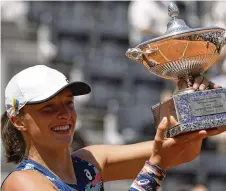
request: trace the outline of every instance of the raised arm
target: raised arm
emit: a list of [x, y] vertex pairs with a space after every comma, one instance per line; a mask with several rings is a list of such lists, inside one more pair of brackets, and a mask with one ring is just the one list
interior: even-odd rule
[[[166, 117], [165, 116], [159, 125], [155, 138], [153, 142], [153, 146], [152, 150], [153, 150], [152, 154], [149, 160], [145, 162], [144, 166], [139, 173], [136, 178], [133, 182], [129, 190], [130, 191], [143, 191], [141, 190], [150, 191], [157, 191], [160, 186], [166, 175], [167, 166], [166, 168], [165, 164], [167, 163], [163, 162], [169, 160], [167, 159], [165, 154], [164, 147], [164, 142], [167, 141], [164, 137], [164, 135], [167, 129], [168, 125], [168, 121]], [[166, 152], [170, 152], [169, 148]]]
[[[95, 165], [101, 171], [102, 177], [104, 181], [108, 181], [128, 179], [135, 179], [137, 175], [143, 167], [145, 162], [153, 155], [153, 147], [154, 141], [149, 141], [151, 142], [146, 142], [129, 145], [114, 146], [110, 145], [99, 145], [87, 147], [77, 152], [76, 155], [81, 158], [87, 160]], [[216, 130], [204, 131], [204, 130], [183, 135], [176, 138], [169, 138], [164, 141], [163, 148], [164, 152], [164, 157], [169, 159], [164, 164], [165, 168], [170, 168], [184, 163], [189, 162], [196, 158], [199, 154], [201, 150], [202, 140], [208, 136], [214, 135], [218, 133], [218, 129], [214, 129]]]
[[[140, 171], [144, 165], [145, 161], [148, 160], [153, 153], [153, 141], [148, 141], [150, 142], [146, 142], [129, 145], [121, 145], [117, 146], [111, 145], [102, 145], [90, 146], [80, 150], [74, 154], [79, 157], [92, 163], [100, 170], [104, 181], [108, 181], [128, 179], [134, 179]], [[168, 158], [165, 165], [167, 169], [184, 163], [189, 162], [196, 158], [200, 153], [201, 149], [202, 141], [206, 137], [218, 134], [226, 130], [225, 128], [221, 128], [220, 130], [216, 129], [207, 131], [204, 130], [191, 133], [176, 137], [177, 138], [169, 138], [164, 141], [163, 147], [164, 153], [164, 157]], [[198, 77], [195, 81], [194, 85], [196, 89], [202, 89], [208, 86], [209, 82], [205, 79]], [[177, 123], [172, 117], [167, 126], [175, 125]], [[220, 86], [218, 86], [211, 83], [211, 88], [216, 88]]]

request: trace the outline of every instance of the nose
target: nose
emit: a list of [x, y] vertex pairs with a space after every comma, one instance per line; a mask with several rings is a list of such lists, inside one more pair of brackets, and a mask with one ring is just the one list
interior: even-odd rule
[[70, 108], [68, 108], [64, 105], [63, 104], [59, 111], [58, 118], [58, 119], [62, 119], [69, 120], [71, 117], [71, 111], [68, 109]]

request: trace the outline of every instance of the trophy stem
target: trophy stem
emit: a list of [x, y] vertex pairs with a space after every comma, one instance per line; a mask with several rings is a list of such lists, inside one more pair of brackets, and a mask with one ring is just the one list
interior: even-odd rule
[[194, 80], [193, 76], [192, 76], [188, 74], [187, 73], [184, 79], [186, 81], [188, 89], [189, 88], [191, 88], [193, 86]]
[[177, 94], [191, 93], [195, 91], [192, 86], [193, 86], [194, 78], [194, 77], [188, 74], [184, 75], [186, 76], [182, 76], [184, 77], [179, 79], [184, 79], [182, 80], [186, 81], [187, 85], [187, 88], [182, 90], [178, 90], [178, 91], [174, 93]]

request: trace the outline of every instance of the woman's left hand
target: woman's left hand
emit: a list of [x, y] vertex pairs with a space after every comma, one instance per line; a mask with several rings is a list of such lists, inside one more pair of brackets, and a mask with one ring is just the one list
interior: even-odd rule
[[[195, 90], [204, 90], [208, 88], [210, 89], [214, 89], [221, 88], [221, 86], [214, 83], [210, 81], [206, 78], [205, 77], [200, 75], [201, 76], [197, 76], [194, 80], [194, 82], [192, 88]], [[178, 90], [182, 90], [187, 88], [187, 83], [182, 79], [177, 82], [177, 86]]]

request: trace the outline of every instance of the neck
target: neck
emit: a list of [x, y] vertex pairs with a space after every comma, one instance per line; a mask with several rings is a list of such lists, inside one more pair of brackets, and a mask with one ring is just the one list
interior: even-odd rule
[[65, 182], [70, 183], [75, 183], [75, 175], [73, 166], [70, 153], [69, 148], [60, 148], [58, 149], [48, 148], [44, 146], [36, 145], [31, 145], [28, 154], [28, 158], [33, 160], [37, 162], [43, 166], [48, 169]]
[[55, 164], [58, 163], [64, 164], [68, 162], [70, 158], [70, 155], [69, 148], [60, 148], [58, 149], [48, 148], [44, 146], [35, 145], [31, 145], [30, 149], [29, 150], [28, 156], [32, 159], [44, 164], [49, 165], [51, 165], [53, 162], [53, 160]]

